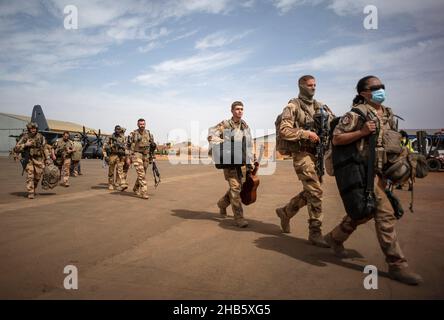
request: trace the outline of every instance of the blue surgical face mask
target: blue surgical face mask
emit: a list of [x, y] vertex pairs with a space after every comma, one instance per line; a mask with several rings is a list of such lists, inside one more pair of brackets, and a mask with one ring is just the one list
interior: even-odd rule
[[378, 89], [380, 90], [372, 91], [372, 99], [371, 97], [372, 102], [379, 104], [380, 104], [384, 101], [386, 97], [385, 90], [383, 89]]

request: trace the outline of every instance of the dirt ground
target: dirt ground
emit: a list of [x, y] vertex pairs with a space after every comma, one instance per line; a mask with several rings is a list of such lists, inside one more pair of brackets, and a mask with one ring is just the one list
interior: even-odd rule
[[[421, 286], [411, 287], [388, 279], [383, 255], [379, 247], [372, 222], [359, 227], [346, 244], [351, 254], [350, 258], [339, 260], [329, 250], [315, 247], [308, 243], [307, 212], [304, 207], [291, 222], [292, 234], [282, 234], [274, 209], [284, 204], [302, 188], [293, 171], [291, 161], [279, 161], [274, 175], [262, 176], [256, 203], [245, 208], [245, 215], [250, 225], [246, 230], [234, 227], [232, 217], [221, 219], [215, 204], [227, 189], [222, 172], [212, 166], [196, 165], [172, 165], [165, 161], [158, 162], [162, 177], [161, 185], [154, 190], [151, 175], [148, 175], [150, 200], [142, 200], [127, 192], [107, 191], [106, 170], [98, 160], [82, 160], [83, 176], [71, 178], [71, 188], [58, 187], [47, 192], [40, 189], [35, 200], [25, 199], [24, 178], [19, 164], [10, 159], [0, 157], [0, 298], [5, 299], [444, 299], [444, 221], [443, 213], [444, 173], [433, 173], [415, 185], [415, 213], [407, 211], [410, 193], [406, 191], [397, 192], [407, 212], [397, 225], [400, 242], [412, 269], [423, 275], [425, 282]], [[345, 214], [333, 178], [327, 176], [324, 183], [324, 232], [330, 231]], [[365, 290], [363, 267], [372, 264], [379, 269], [378, 290]], [[68, 264], [78, 268], [78, 290], [66, 290], [63, 285], [66, 275], [62, 272]], [[134, 183], [135, 171], [131, 168], [130, 183]]]

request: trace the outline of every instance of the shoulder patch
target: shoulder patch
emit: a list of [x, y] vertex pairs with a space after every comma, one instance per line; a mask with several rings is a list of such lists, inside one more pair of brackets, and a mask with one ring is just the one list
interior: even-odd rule
[[352, 119], [351, 115], [349, 114], [345, 114], [341, 119], [341, 124], [345, 126], [349, 125], [351, 123]]

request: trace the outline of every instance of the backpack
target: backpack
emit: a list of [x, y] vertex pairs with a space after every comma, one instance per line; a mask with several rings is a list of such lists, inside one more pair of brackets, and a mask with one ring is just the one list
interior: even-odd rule
[[[345, 145], [332, 146], [332, 159], [336, 183], [347, 215], [354, 220], [360, 220], [373, 214], [376, 209], [376, 201], [374, 193], [374, 177], [375, 175], [374, 168], [376, 140], [376, 135], [374, 134], [364, 138], [369, 140], [369, 155], [367, 160], [360, 155], [355, 142]], [[363, 122], [367, 121], [367, 116], [359, 108], [352, 108], [351, 111], [357, 113]], [[335, 119], [331, 126], [331, 136], [339, 120]]]
[[[277, 117], [275, 121], [276, 139], [276, 149], [281, 155], [286, 156], [290, 156], [293, 151], [294, 153], [295, 149], [295, 145], [294, 141], [289, 141], [282, 138], [280, 131], [280, 127], [281, 125], [283, 112], [281, 112]], [[289, 101], [289, 104], [292, 103], [300, 107], [301, 107], [301, 105], [298, 98], [296, 98]]]
[[[241, 154], [238, 153], [239, 147], [239, 142], [234, 141], [233, 128], [225, 129], [223, 130], [230, 130], [230, 139], [217, 144], [213, 144], [211, 150], [211, 154], [214, 162], [217, 169], [231, 169], [239, 167], [243, 165], [247, 164], [247, 145], [244, 126], [240, 125], [240, 129], [242, 132], [241, 150]], [[228, 121], [224, 121], [225, 127], [230, 127]]]

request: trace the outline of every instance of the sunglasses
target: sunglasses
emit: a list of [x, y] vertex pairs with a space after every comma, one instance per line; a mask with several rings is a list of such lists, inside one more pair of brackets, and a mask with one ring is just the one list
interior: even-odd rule
[[386, 90], [385, 89], [385, 85], [383, 84], [379, 85], [370, 86], [370, 87], [365, 90], [367, 91], [376, 91], [382, 89]]

